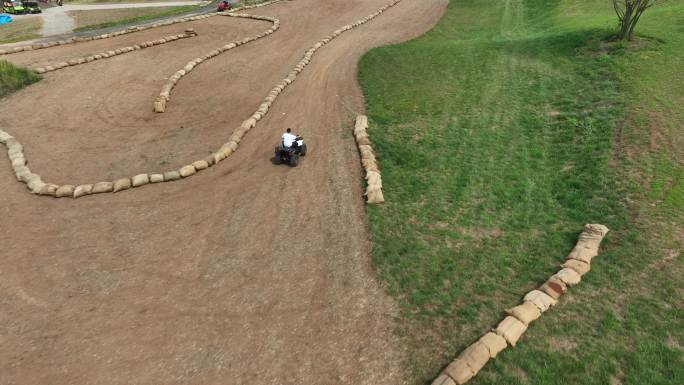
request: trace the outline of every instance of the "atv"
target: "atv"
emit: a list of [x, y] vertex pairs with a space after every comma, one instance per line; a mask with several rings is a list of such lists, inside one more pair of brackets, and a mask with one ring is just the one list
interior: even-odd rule
[[218, 5], [217, 8], [217, 12], [231, 11], [229, 10], [231, 10], [233, 6], [230, 2], [226, 0], [222, 0]]
[[282, 143], [275, 148], [275, 152], [274, 163], [276, 164], [287, 163], [290, 167], [295, 167], [298, 165], [300, 156], [305, 156], [307, 152], [307, 147], [302, 137], [297, 137], [296, 144], [286, 149]]
[[22, 1], [21, 3], [24, 9], [27, 13], [34, 14], [42, 13], [42, 9], [41, 9], [36, 1]]
[[12, 14], [25, 14], [26, 12], [20, 1], [3, 0], [3, 7], [5, 11], [6, 12]]

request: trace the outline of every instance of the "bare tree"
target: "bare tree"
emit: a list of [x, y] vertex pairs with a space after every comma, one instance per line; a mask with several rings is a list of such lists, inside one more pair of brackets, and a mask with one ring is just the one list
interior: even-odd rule
[[636, 26], [640, 18], [645, 11], [655, 5], [665, 2], [666, 0], [612, 0], [614, 8], [619, 20], [619, 30], [617, 38], [621, 40], [632, 40], [633, 34]]

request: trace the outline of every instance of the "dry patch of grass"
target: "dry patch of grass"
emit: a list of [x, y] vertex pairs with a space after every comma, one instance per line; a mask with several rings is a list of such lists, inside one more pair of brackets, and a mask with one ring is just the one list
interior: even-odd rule
[[75, 20], [75, 32], [94, 29], [104, 28], [118, 25], [131, 24], [193, 11], [197, 9], [197, 6], [179, 6], [175, 7], [154, 7], [127, 9], [99, 10], [87, 11], [74, 11], [68, 12]]
[[0, 44], [4, 44], [33, 39], [40, 37], [40, 30], [42, 27], [42, 19], [38, 17], [27, 17], [18, 19], [16, 18], [10, 23], [0, 26]]
[[74, 18], [76, 27], [77, 28], [106, 23], [123, 19], [133, 18], [161, 10], [158, 8], [151, 7], [149, 8], [120, 9], [104, 10], [72, 11], [67, 13]]

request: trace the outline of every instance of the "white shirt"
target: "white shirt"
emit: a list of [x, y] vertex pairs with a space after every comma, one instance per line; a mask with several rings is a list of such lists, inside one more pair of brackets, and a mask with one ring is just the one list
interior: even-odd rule
[[292, 146], [295, 141], [296, 141], [297, 137], [296, 135], [289, 133], [288, 134], [287, 132], [282, 135], [283, 143], [284, 147], [288, 148]]

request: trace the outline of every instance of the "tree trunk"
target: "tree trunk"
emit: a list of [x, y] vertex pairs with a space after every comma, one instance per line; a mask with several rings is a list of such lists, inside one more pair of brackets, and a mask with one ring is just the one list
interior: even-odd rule
[[619, 21], [619, 31], [616, 37], [620, 40], [632, 40], [636, 26], [640, 18], [645, 11], [652, 6], [663, 1], [653, 0], [613, 0], [613, 5]]

